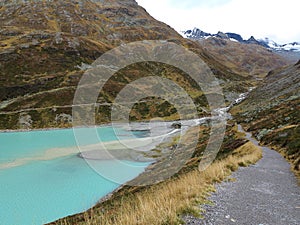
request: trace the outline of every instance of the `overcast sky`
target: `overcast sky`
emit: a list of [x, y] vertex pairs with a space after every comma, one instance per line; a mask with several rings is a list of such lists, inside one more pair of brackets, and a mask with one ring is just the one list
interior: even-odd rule
[[256, 39], [267, 37], [281, 44], [296, 41], [300, 42], [300, 27], [299, 23], [300, 9], [300, 0], [135, 0], [142, 6], [155, 18], [166, 23], [174, 28], [178, 31], [190, 29], [196, 27], [206, 32], [215, 33], [219, 31], [228, 32], [233, 32], [241, 34], [244, 39], [248, 39], [252, 34]]

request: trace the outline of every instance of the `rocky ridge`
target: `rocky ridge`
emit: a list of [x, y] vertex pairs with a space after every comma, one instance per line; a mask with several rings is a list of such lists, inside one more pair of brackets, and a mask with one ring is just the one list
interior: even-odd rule
[[268, 38], [261, 39], [257, 39], [253, 36], [252, 36], [248, 39], [243, 39], [241, 35], [240, 34], [228, 32], [224, 33], [220, 31], [216, 34], [213, 34], [205, 32], [197, 28], [195, 28], [192, 30], [183, 31], [182, 34], [184, 37], [195, 40], [203, 40], [211, 38], [221, 38], [219, 39], [229, 40], [233, 42], [237, 42], [243, 44], [253, 44], [261, 46], [287, 59], [291, 62], [297, 62], [298, 59], [299, 61], [300, 55], [300, 43], [298, 42], [294, 42], [283, 44], [279, 44], [274, 41], [273, 41]]

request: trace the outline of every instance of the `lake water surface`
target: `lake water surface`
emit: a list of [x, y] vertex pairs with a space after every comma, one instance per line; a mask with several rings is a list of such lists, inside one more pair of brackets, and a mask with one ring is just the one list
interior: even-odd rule
[[[100, 199], [120, 186], [120, 185], [103, 177], [97, 173], [88, 165], [86, 161], [77, 156], [78, 150], [72, 129], [62, 129], [58, 130], [0, 133], [0, 225], [38, 225], [50, 222], [66, 216], [78, 213], [86, 210], [95, 204]], [[132, 179], [144, 171], [144, 170], [150, 163], [145, 163], [126, 161], [105, 160], [99, 161], [99, 165], [109, 174], [117, 180], [124, 183]], [[102, 142], [108, 142], [117, 140], [114, 129], [109, 126], [97, 128], [97, 132]], [[90, 137], [88, 130], [91, 128], [81, 128], [80, 133], [87, 136], [81, 138], [88, 145], [97, 144], [100, 140]], [[117, 128], [118, 138], [123, 139], [132, 138], [127, 130]], [[143, 136], [143, 132], [135, 132], [135, 138], [139, 138]], [[70, 154], [59, 154], [67, 149], [73, 149]]]

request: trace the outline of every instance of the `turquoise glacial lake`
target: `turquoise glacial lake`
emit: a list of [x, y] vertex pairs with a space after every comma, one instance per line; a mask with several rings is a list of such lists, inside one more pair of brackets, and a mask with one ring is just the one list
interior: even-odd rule
[[[120, 186], [120, 184], [112, 181], [100, 175], [91, 168], [85, 160], [77, 156], [77, 153], [72, 153], [68, 155], [54, 155], [62, 151], [72, 148], [78, 151], [76, 140], [74, 136], [73, 129], [62, 129], [58, 130], [39, 131], [21, 132], [6, 132], [0, 133], [0, 225], [39, 225], [54, 221], [60, 218], [75, 214], [86, 210], [96, 204], [100, 199]], [[102, 170], [124, 183], [134, 178], [144, 171], [149, 163], [143, 163], [127, 161], [105, 160], [99, 162], [99, 166], [103, 167]], [[101, 139], [89, 135], [89, 128], [80, 128], [81, 138], [88, 145], [96, 144], [100, 142], [109, 142], [117, 139], [114, 129], [109, 126], [96, 128], [97, 134]], [[128, 131], [120, 129], [117, 131], [119, 139], [133, 138], [128, 133]], [[143, 136], [142, 132], [135, 132], [135, 138], [139, 138]]]

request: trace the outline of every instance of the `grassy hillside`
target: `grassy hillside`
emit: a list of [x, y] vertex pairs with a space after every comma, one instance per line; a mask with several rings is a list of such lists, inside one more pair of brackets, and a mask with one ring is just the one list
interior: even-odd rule
[[[95, 0], [80, 1], [76, 0], [26, 1], [5, 0], [0, 3], [0, 114], [1, 121], [0, 129], [63, 127], [70, 127], [71, 107], [76, 87], [85, 70], [91, 63], [105, 52], [124, 43], [143, 40], [167, 40], [185, 47], [199, 55], [209, 66], [224, 88], [226, 100], [230, 101], [253, 85], [253, 77], [240, 74], [235, 69], [241, 64], [227, 63], [214, 55], [212, 49], [193, 41], [184, 39], [169, 26], [152, 18], [148, 13], [133, 0], [122, 1], [114, 0], [99, 1]], [[161, 76], [172, 80], [184, 88], [191, 95], [199, 109], [207, 106], [205, 98], [200, 90], [190, 83], [186, 75], [177, 69], [169, 66], [152, 63], [142, 63], [122, 70], [107, 84], [107, 92], [99, 96], [99, 103], [111, 103], [115, 96], [116, 91], [120, 90], [125, 84], [149, 75]], [[156, 113], [151, 101], [142, 107], [149, 109], [140, 111], [138, 105], [132, 113], [132, 120], [147, 119], [158, 116], [176, 120], [175, 111], [163, 101], [157, 100], [160, 104]], [[265, 68], [265, 64], [273, 68], [283, 62], [273, 60], [275, 56], [270, 53], [269, 55], [255, 55], [255, 59], [266, 62], [262, 65], [258, 64], [258, 69]], [[97, 110], [102, 113], [97, 116], [97, 123], [108, 122], [110, 117], [109, 112], [110, 106], [106, 105]], [[239, 47], [230, 48], [230, 51], [239, 53]], [[203, 111], [199, 110], [199, 114], [203, 116]]]
[[245, 77], [251, 77], [258, 82], [267, 75], [268, 72], [275, 69], [283, 66], [288, 65], [287, 61], [280, 56], [265, 48], [256, 44], [244, 44], [237, 42], [220, 38], [212, 37], [207, 39], [199, 40], [198, 43], [210, 52], [210, 53], [215, 59], [228, 67], [232, 69], [232, 71]]
[[250, 93], [249, 97], [243, 102], [232, 109], [232, 113], [238, 122], [242, 123], [245, 128], [250, 131], [260, 140], [262, 144], [266, 144], [271, 146], [283, 154], [294, 164], [293, 168], [298, 171], [300, 170], [300, 116], [299, 112], [300, 108], [300, 60], [297, 64], [270, 72], [263, 83]]
[[[150, 224], [180, 224], [180, 215], [187, 213], [197, 215], [201, 212], [198, 207], [199, 203], [204, 203], [207, 193], [213, 190], [213, 184], [221, 181], [225, 179], [240, 166], [245, 166], [254, 163], [262, 157], [261, 150], [243, 138], [243, 134], [237, 132], [237, 126], [231, 121], [226, 128], [226, 137], [215, 162], [206, 170], [200, 173], [198, 170], [198, 165], [208, 140], [209, 134], [209, 128], [204, 126], [200, 127], [201, 133], [198, 145], [193, 157], [185, 162], [185, 166], [177, 174], [162, 182], [149, 186], [142, 187], [126, 186], [113, 194], [111, 198], [98, 204], [94, 207], [86, 212], [65, 218], [52, 223], [53, 225], [90, 224]], [[151, 177], [149, 177], [149, 173], [143, 173], [135, 180], [152, 179], [158, 179], [163, 171], [154, 169], [157, 167], [161, 167], [163, 163], [159, 162], [151, 166], [151, 170], [157, 173], [150, 173]], [[175, 159], [183, 153], [179, 148], [177, 152], [171, 153]], [[163, 148], [172, 148], [172, 141], [168, 145], [164, 144]], [[188, 142], [181, 148], [188, 152]], [[164, 166], [169, 169], [169, 162], [165, 161]], [[193, 135], [193, 130], [188, 135]], [[190, 137], [184, 136], [188, 139]]]

